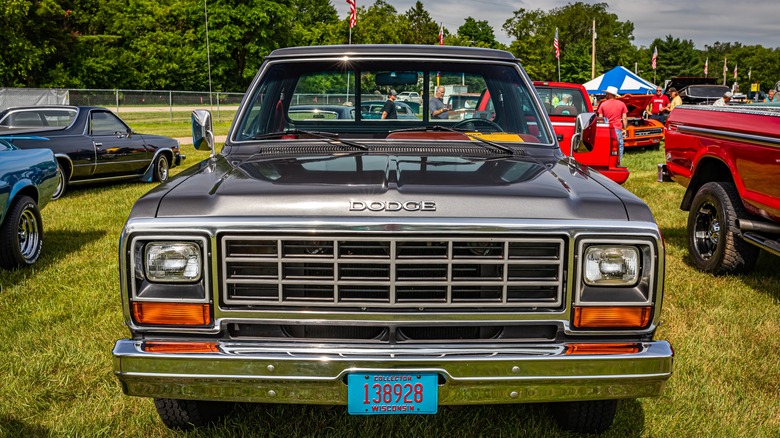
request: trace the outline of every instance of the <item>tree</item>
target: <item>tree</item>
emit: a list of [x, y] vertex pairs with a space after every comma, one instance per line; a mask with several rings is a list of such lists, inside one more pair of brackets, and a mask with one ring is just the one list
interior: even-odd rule
[[352, 31], [352, 42], [359, 44], [398, 44], [402, 43], [402, 36], [409, 33], [409, 27], [405, 20], [399, 19], [396, 9], [391, 5], [382, 0], [376, 0], [374, 4], [370, 6], [366, 9], [362, 7], [358, 7], [358, 19], [356, 27]]
[[471, 17], [467, 17], [463, 25], [458, 28], [457, 34], [460, 40], [466, 43], [465, 45], [471, 46], [491, 48], [497, 48], [499, 44], [495, 38], [494, 31], [487, 21], [478, 21]]
[[406, 12], [404, 16], [404, 20], [408, 25], [407, 31], [403, 38], [403, 43], [408, 44], [418, 44], [427, 45], [439, 43], [439, 36], [440, 27], [431, 17], [429, 13], [425, 10], [422, 2], [418, 0], [413, 7]]
[[[563, 65], [577, 66], [581, 65], [585, 48], [592, 40], [593, 19], [596, 21], [596, 69], [597, 73], [628, 63], [635, 57], [636, 50], [632, 44], [634, 26], [630, 21], [622, 22], [618, 20], [616, 15], [608, 12], [606, 3], [586, 4], [582, 2], [575, 2], [562, 7], [553, 9], [548, 13], [541, 10], [529, 11], [522, 9], [515, 11], [514, 16], [505, 22], [503, 29], [514, 39], [509, 48], [512, 53], [523, 61], [531, 77], [537, 79], [548, 79], [557, 78], [557, 63], [554, 55], [553, 42], [556, 27], [559, 32], [559, 43], [561, 51], [562, 80], [573, 81], [575, 72], [570, 68], [564, 69]], [[576, 44], [572, 51], [569, 55], [569, 44]], [[575, 76], [580, 77], [583, 71], [579, 70]], [[569, 56], [575, 57], [570, 61]]]

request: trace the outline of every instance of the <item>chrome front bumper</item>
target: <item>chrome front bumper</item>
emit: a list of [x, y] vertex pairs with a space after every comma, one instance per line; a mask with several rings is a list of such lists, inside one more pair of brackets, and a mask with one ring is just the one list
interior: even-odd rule
[[672, 372], [673, 352], [668, 341], [641, 342], [639, 352], [628, 354], [565, 355], [566, 346], [561, 344], [518, 347], [440, 349], [433, 346], [424, 349], [275, 347], [265, 343], [219, 342], [219, 352], [185, 354], [153, 353], [144, 351], [143, 340], [119, 340], [114, 349], [114, 371], [127, 395], [160, 398], [306, 404], [347, 405], [347, 375], [359, 371], [423, 371], [439, 373], [439, 405], [495, 404], [633, 398], [659, 395]]

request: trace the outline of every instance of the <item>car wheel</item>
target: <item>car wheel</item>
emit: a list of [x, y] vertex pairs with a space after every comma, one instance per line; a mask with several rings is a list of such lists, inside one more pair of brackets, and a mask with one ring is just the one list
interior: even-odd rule
[[729, 182], [710, 182], [701, 187], [694, 198], [688, 217], [688, 244], [693, 264], [699, 270], [717, 275], [747, 273], [755, 266], [760, 250], [744, 240], [736, 224], [737, 218], [746, 218], [748, 214], [742, 204], [735, 185]]
[[11, 207], [3, 223], [0, 227], [0, 266], [9, 269], [33, 264], [39, 257], [41, 253], [43, 237], [43, 227], [40, 212], [36, 203], [33, 199], [27, 196], [21, 196]]
[[610, 428], [613, 422], [617, 405], [617, 400], [598, 400], [594, 401], [562, 402], [552, 404], [552, 412], [556, 421], [562, 429], [578, 433], [598, 434], [604, 432]]
[[169, 176], [169, 163], [166, 155], [161, 152], [156, 159], [154, 169], [154, 182], [163, 182], [167, 180]]
[[66, 191], [68, 180], [67, 182], [67, 177], [63, 167], [58, 160], [57, 169], [57, 177], [58, 179], [57, 183], [57, 187], [51, 199], [56, 200], [62, 197]]
[[171, 399], [154, 399], [155, 407], [162, 421], [167, 427], [172, 429], [187, 430], [213, 423], [229, 413], [234, 408], [234, 403], [230, 402], [221, 402]]

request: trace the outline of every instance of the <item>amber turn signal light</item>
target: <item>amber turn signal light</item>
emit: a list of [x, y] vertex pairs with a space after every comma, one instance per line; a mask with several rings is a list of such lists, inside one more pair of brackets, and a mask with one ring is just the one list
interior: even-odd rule
[[586, 344], [574, 344], [568, 345], [565, 354], [570, 355], [585, 355], [596, 354], [600, 355], [619, 354], [632, 354], [637, 353], [641, 350], [639, 344], [632, 343], [630, 344], [601, 344], [590, 343]]
[[143, 346], [144, 351], [152, 353], [205, 353], [220, 352], [215, 342], [146, 342]]
[[205, 326], [210, 324], [210, 304], [186, 303], [168, 303], [146, 302], [133, 302], [133, 318], [137, 323], [147, 325], [166, 325], [189, 326]]
[[575, 307], [573, 325], [577, 328], [592, 328], [596, 329], [615, 328], [630, 328], [635, 329], [644, 328], [648, 326], [652, 312], [650, 306], [640, 307], [614, 307], [598, 306], [596, 307]]

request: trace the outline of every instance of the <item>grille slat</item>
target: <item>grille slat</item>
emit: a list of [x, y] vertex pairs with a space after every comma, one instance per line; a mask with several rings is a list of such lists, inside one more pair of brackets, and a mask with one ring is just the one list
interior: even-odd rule
[[561, 237], [509, 237], [459, 236], [448, 238], [417, 236], [390, 237], [385, 235], [348, 236], [301, 236], [221, 235], [221, 275], [222, 301], [229, 306], [351, 307], [446, 308], [460, 309], [501, 307], [553, 308], [562, 306], [566, 261], [566, 240]]

